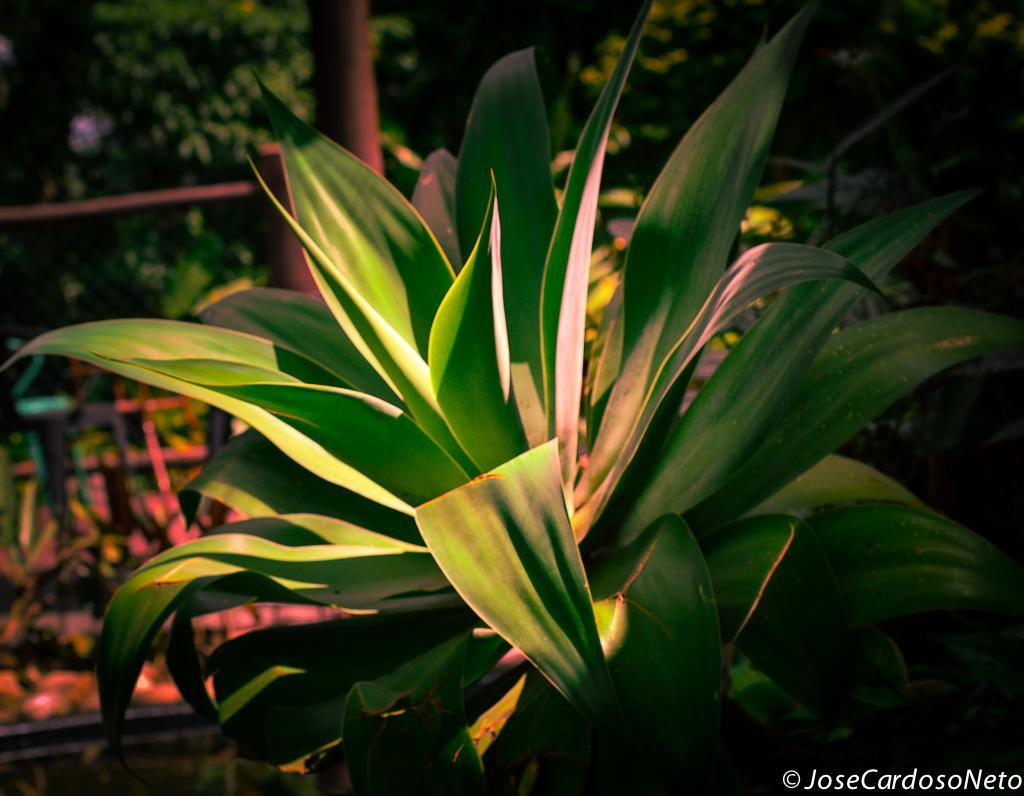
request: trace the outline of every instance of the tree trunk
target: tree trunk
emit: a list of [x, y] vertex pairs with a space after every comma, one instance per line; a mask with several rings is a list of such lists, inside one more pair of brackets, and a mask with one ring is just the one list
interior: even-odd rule
[[353, 153], [378, 172], [383, 172], [383, 160], [380, 144], [376, 85], [373, 70], [370, 31], [370, 0], [308, 0], [311, 21], [314, 62], [314, 87], [317, 104], [317, 127], [325, 134]]

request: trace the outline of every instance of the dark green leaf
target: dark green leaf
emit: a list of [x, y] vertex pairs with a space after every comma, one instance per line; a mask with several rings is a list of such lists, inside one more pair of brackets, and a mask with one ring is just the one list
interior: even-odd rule
[[[667, 442], [659, 469], [637, 500], [637, 506], [626, 525], [626, 533], [639, 531], [653, 518], [665, 512], [684, 512], [722, 486], [771, 431], [771, 427], [792, 400], [807, 369], [851, 305], [863, 294], [857, 285], [845, 281], [829, 280], [792, 286], [776, 299], [701, 389]], [[867, 223], [833, 239], [825, 248], [849, 259], [873, 280], [879, 280], [940, 223], [975, 194], [964, 192], [932, 200]]]
[[290, 591], [294, 587], [315, 585], [277, 582], [273, 579], [245, 573], [237, 566], [198, 558], [170, 562], [140, 570], [117, 590], [106, 611], [97, 654], [97, 678], [101, 708], [111, 748], [121, 756], [121, 726], [148, 648], [163, 623], [184, 602], [204, 588], [232, 581], [239, 590], [267, 600], [290, 601], [306, 601]]
[[697, 542], [678, 516], [672, 514], [657, 521], [629, 547], [612, 551], [595, 565], [592, 583], [599, 617], [603, 616], [602, 639], [612, 679], [635, 737], [644, 753], [652, 760], [670, 787], [701, 793], [709, 786], [717, 743], [721, 679], [721, 644], [712, 581]]
[[1024, 613], [1024, 569], [983, 538], [956, 523], [937, 514], [908, 507], [881, 505], [844, 508], [812, 518], [811, 522], [838, 577], [853, 624], [865, 625], [915, 613], [939, 610], [980, 610], [1018, 615]]
[[[828, 251], [797, 244], [775, 243], [758, 246], [742, 255], [719, 280], [689, 329], [660, 369], [651, 386], [635, 378], [639, 373], [625, 368], [612, 389], [606, 413], [616, 420], [603, 424], [581, 486], [577, 493], [577, 503], [586, 501], [576, 520], [578, 533], [585, 533], [593, 521], [603, 510], [611, 494], [643, 445], [644, 438], [659, 415], [674, 415], [675, 407], [663, 405], [667, 397], [677, 397], [686, 386], [678, 384], [680, 377], [691, 368], [698, 353], [723, 326], [756, 299], [781, 288], [810, 280], [843, 279], [865, 286], [871, 285], [870, 281], [846, 260]], [[629, 530], [633, 535], [640, 530], [631, 524]]]
[[856, 460], [834, 454], [827, 456], [766, 500], [751, 510], [750, 514], [804, 513], [817, 508], [857, 502], [885, 502], [900, 503], [926, 509], [923, 503], [901, 484], [870, 466]]
[[862, 426], [935, 373], [965, 360], [1024, 346], [1024, 322], [968, 309], [938, 307], [906, 310], [873, 319], [831, 337], [807, 375], [786, 414], [776, 423], [767, 439], [733, 474], [726, 484], [687, 514], [698, 532], [745, 513], [844, 442]]
[[461, 270], [463, 259], [460, 253], [455, 223], [455, 199], [457, 160], [447, 149], [437, 149], [424, 160], [411, 200], [413, 207], [418, 211], [434, 235], [456, 273]]
[[448, 794], [453, 795], [483, 793], [483, 768], [469, 736], [463, 705], [462, 678], [466, 654], [467, 637], [462, 635], [408, 662], [390, 674], [354, 685], [346, 702], [342, 730], [346, 760], [355, 790], [361, 796], [387, 796], [400, 793]]
[[[465, 634], [473, 615], [462, 609], [421, 615], [360, 616], [306, 625], [272, 627], [256, 630], [229, 641], [215, 650], [208, 662], [218, 701], [231, 707], [231, 715], [222, 718], [224, 733], [240, 743], [247, 752], [278, 765], [291, 764], [302, 771], [317, 764], [325, 752], [340, 743], [345, 700], [353, 684], [391, 671], [458, 634]], [[267, 672], [293, 672], [284, 677], [268, 678]]]
[[591, 731], [585, 718], [539, 675], [531, 672], [513, 715], [509, 719], [487, 758], [489, 772], [493, 770], [495, 780], [503, 789], [498, 792], [528, 792], [533, 796], [569, 796], [582, 793], [587, 777], [591, 751]]
[[[635, 449], [629, 435], [649, 401], [659, 402], [685, 365], [686, 352], [677, 351], [722, 275], [745, 213], [761, 175], [798, 48], [815, 6], [800, 11], [769, 43], [759, 49], [735, 79], [684, 136], [649, 193], [639, 214], [627, 251], [623, 282], [621, 367], [596, 442], [588, 480], [593, 488], [608, 475], [619, 456], [631, 457]], [[648, 394], [659, 380], [663, 383], [653, 397]]]
[[[754, 599], [739, 631], [736, 643], [773, 681], [810, 708], [827, 717], [835, 716], [850, 684], [853, 645], [840, 589], [825, 553], [810, 527], [799, 519], [779, 514], [739, 521], [717, 531], [702, 542], [717, 594], [735, 617], [743, 599]], [[777, 547], [783, 536], [787, 537], [780, 551]]]
[[[476, 91], [459, 154], [456, 199], [457, 225], [461, 250], [467, 258], [487, 213], [493, 173], [502, 218], [501, 259], [504, 277], [504, 313], [507, 320], [512, 380], [516, 394], [528, 406], [541, 407], [540, 300], [545, 261], [557, 211], [551, 177], [551, 157], [547, 118], [533, 48], [514, 52], [500, 59], [488, 70]], [[546, 438], [543, 418], [526, 414], [524, 419], [535, 445]]]

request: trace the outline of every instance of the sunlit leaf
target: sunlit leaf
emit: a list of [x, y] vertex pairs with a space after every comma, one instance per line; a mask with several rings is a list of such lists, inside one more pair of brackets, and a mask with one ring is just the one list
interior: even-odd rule
[[295, 116], [281, 101], [264, 88], [263, 99], [281, 146], [291, 196], [298, 220], [352, 288], [408, 343], [425, 356], [431, 321], [454, 276], [431, 232], [401, 193], [371, 168]]
[[604, 159], [612, 119], [638, 47], [652, 0], [646, 0], [628, 36], [613, 74], [602, 91], [577, 144], [547, 256], [542, 285], [541, 308], [541, 334], [544, 397], [550, 435], [558, 439], [561, 451], [561, 469], [566, 482], [571, 485], [575, 480], [582, 381], [586, 303], [590, 259]]
[[185, 384], [195, 384], [271, 413], [335, 458], [334, 482], [377, 502], [398, 508], [427, 500], [465, 481], [466, 473], [401, 410], [377, 398], [339, 388], [319, 387], [280, 380], [273, 373], [225, 368], [210, 360], [185, 360], [163, 361], [133, 359], [129, 362], [170, 376]]
[[294, 218], [256, 173], [263, 190], [305, 248], [314, 281], [345, 333], [364, 357], [399, 396], [415, 420], [435, 442], [456, 458], [464, 455], [444, 421], [433, 394], [426, 357], [430, 326], [439, 305], [455, 277], [429, 230], [401, 194], [367, 166], [308, 127], [267, 91], [264, 96], [280, 136], [299, 219]]
[[413, 204], [433, 233], [456, 273], [461, 270], [463, 259], [460, 252], [455, 223], [455, 192], [457, 159], [446, 149], [437, 149], [424, 160], [411, 200]]
[[593, 721], [617, 729], [621, 713], [604, 660], [582, 562], [570, 526], [561, 481], [555, 440], [517, 457], [481, 477], [418, 508], [415, 516], [424, 539], [449, 581], [473, 610], [509, 643], [521, 650], [568, 700]]
[[528, 675], [523, 674], [509, 690], [505, 693], [489, 708], [480, 715], [469, 729], [471, 739], [478, 755], [482, 757], [500, 735], [506, 723], [515, 712]]
[[[540, 306], [544, 265], [557, 212], [550, 170], [551, 156], [546, 112], [533, 48], [514, 52], [498, 60], [484, 76], [475, 94], [459, 154], [456, 199], [457, 225], [461, 250], [467, 259], [487, 214], [493, 173], [502, 222], [501, 253], [504, 288], [504, 314], [507, 319], [512, 381], [517, 395], [522, 396], [524, 406], [542, 407], [541, 387]], [[543, 440], [546, 427], [539, 413], [524, 413], [524, 420], [533, 440], [538, 433]]]
[[[411, 512], [409, 505], [326, 450], [322, 445], [288, 421], [252, 401], [229, 392], [255, 373], [281, 382], [281, 388], [296, 386], [296, 373], [305, 374], [305, 361], [295, 362], [291, 355], [268, 341], [224, 329], [165, 321], [111, 321], [68, 327], [41, 335], [19, 350], [16, 358], [40, 354], [56, 354], [77, 358], [132, 379], [194, 398], [222, 409], [251, 425], [294, 461], [325, 480], [356, 491], [370, 499], [400, 511]], [[377, 417], [386, 425], [397, 423], [409, 427], [399, 411], [371, 397], [352, 394], [344, 401], [360, 415]], [[220, 384], [204, 385], [195, 380], [200, 373], [221, 375]]]
[[475, 245], [456, 281], [439, 308], [431, 334], [429, 360], [432, 382], [438, 402], [454, 435], [480, 471], [486, 471], [526, 450], [525, 437], [512, 399], [509, 348], [503, 297], [502, 226], [499, 206], [492, 190], [489, 196], [490, 208], [486, 214]]

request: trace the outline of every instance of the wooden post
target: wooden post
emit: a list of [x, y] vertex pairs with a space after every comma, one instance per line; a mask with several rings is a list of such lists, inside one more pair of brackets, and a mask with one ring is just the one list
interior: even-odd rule
[[[319, 295], [308, 269], [302, 249], [287, 223], [269, 200], [264, 199], [262, 203], [264, 214], [264, 254], [269, 267], [271, 286], [303, 292], [314, 296]], [[267, 144], [259, 148], [257, 166], [268, 187], [285, 207], [291, 208], [284, 167], [278, 144]]]
[[314, 87], [317, 103], [317, 127], [326, 135], [350, 151], [378, 172], [383, 172], [383, 158], [380, 144], [377, 93], [373, 69], [370, 22], [370, 0], [308, 0], [311, 21], [314, 62]]

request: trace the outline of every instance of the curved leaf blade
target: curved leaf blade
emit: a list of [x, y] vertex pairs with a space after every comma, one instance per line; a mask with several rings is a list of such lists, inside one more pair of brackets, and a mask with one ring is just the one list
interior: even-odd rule
[[[366, 360], [402, 400], [417, 423], [436, 442], [465, 467], [472, 467], [471, 463], [454, 439], [437, 405], [430, 382], [429, 368], [419, 348], [419, 341], [410, 341], [408, 334], [396, 329], [359, 290], [344, 267], [333, 261], [316, 239], [284, 206], [268, 187], [253, 164], [254, 173], [268, 199], [288, 224], [306, 251], [312, 277], [326, 303], [348, 337]], [[450, 271], [436, 304], [431, 305], [429, 323], [454, 277]], [[381, 181], [381, 177], [349, 155], [341, 153], [371, 175], [373, 180]], [[405, 222], [400, 221], [388, 225], [391, 232], [397, 233]], [[390, 284], [388, 288], [404, 293], [402, 285]], [[388, 191], [397, 194], [392, 187], [384, 183]], [[406, 244], [411, 238], [403, 237]]]
[[194, 520], [201, 496], [216, 500], [250, 518], [254, 518], [303, 512], [337, 518], [409, 542], [419, 542], [419, 533], [411, 516], [386, 507], [316, 476], [279, 451], [271, 442], [255, 431], [249, 430], [233, 438], [205, 465], [203, 470], [178, 494], [182, 509], [189, 523]]
[[766, 520], [728, 526], [703, 538], [701, 545], [714, 587], [723, 642], [734, 643], [758, 607], [765, 588], [782, 562], [795, 538], [798, 526], [790, 522], [779, 522], [773, 517]]
[[[275, 764], [303, 771], [331, 763], [341, 739], [345, 702], [352, 685], [393, 670], [451, 638], [465, 634], [474, 617], [463, 609], [431, 612], [427, 622], [422, 614], [361, 616], [297, 626], [278, 626], [258, 629], [227, 641], [213, 652], [206, 668], [212, 673], [217, 702], [232, 707], [231, 717], [221, 717], [223, 733], [240, 743], [246, 752]], [[267, 673], [286, 671], [293, 673], [270, 680]]]
[[431, 321], [454, 276], [434, 237], [414, 209], [397, 190], [372, 169], [296, 117], [279, 99], [263, 86], [264, 103], [280, 142], [291, 195], [299, 222], [353, 288], [404, 341], [425, 357]]
[[361, 794], [387, 796], [391, 794], [419, 792], [453, 794], [484, 793], [483, 767], [470, 738], [463, 705], [462, 682], [466, 658], [467, 638], [464, 634], [410, 661], [386, 676], [353, 685], [346, 702], [342, 729], [346, 759], [355, 789]]
[[508, 462], [485, 475], [416, 509], [416, 517], [422, 536], [449, 581], [478, 616], [511, 644], [520, 649], [568, 700], [592, 721], [618, 730], [621, 713], [604, 660], [582, 562], [570, 527], [559, 469], [557, 444], [554, 440]]
[[534, 794], [582, 794], [587, 778], [591, 755], [591, 729], [585, 718], [542, 677], [534, 671], [527, 675], [526, 682], [515, 711], [510, 717], [488, 756], [488, 772], [496, 771], [501, 778], [511, 783], [531, 788]]
[[164, 621], [186, 601], [207, 588], [245, 595], [249, 599], [282, 602], [318, 603], [352, 611], [416, 611], [458, 603], [427, 550], [351, 526], [346, 531], [346, 544], [286, 546], [255, 536], [229, 532], [201, 538], [167, 550], [137, 570], [115, 594], [106, 612], [98, 653], [98, 677], [102, 710], [113, 748], [120, 750], [120, 726], [148, 648]]
[[749, 512], [750, 515], [805, 512], [818, 508], [856, 502], [879, 502], [904, 504], [927, 510], [926, 506], [911, 492], [889, 476], [860, 461], [833, 454], [827, 456]]
[[180, 606], [203, 589], [221, 583], [242, 578], [247, 592], [271, 600], [296, 600], [289, 588], [300, 584], [280, 583], [270, 579], [249, 576], [235, 565], [198, 559], [172, 561], [137, 572], [116, 591], [107, 609], [97, 652], [97, 678], [101, 709], [110, 744], [115, 753], [121, 758], [121, 726], [148, 649], [164, 621]]
[[809, 371], [786, 414], [775, 425], [770, 435], [731, 477], [727, 483], [687, 514], [697, 529], [707, 529], [748, 511], [839, 446], [871, 419], [937, 372], [969, 359], [1024, 346], [1024, 321], [961, 308], [938, 307], [906, 310], [872, 319], [832, 337]]
[[[836, 279], [792, 286], [779, 296], [715, 371], [673, 431], [663, 451], [661, 464], [637, 500], [637, 507], [627, 523], [627, 533], [639, 530], [646, 520], [665, 512], [684, 512], [722, 486], [771, 431], [771, 426], [792, 400], [807, 369], [851, 305], [863, 295], [857, 285]], [[961, 192], [913, 206], [867, 223], [845, 233], [826, 244], [825, 248], [849, 259], [870, 279], [880, 280], [933, 229], [977, 193]], [[739, 416], [741, 423], [730, 422]]]
[[342, 389], [273, 380], [275, 374], [231, 371], [210, 360], [177, 360], [159, 361], [131, 360], [135, 363], [186, 383], [193, 383], [270, 412], [334, 457], [341, 484], [359, 494], [382, 503], [396, 498], [408, 506], [432, 498], [466, 481], [466, 473], [401, 410], [371, 396]]
[[[489, 209], [493, 173], [503, 230], [500, 252], [504, 275], [504, 314], [507, 320], [513, 385], [517, 394], [528, 398], [525, 406], [541, 406], [539, 389], [543, 382], [540, 342], [540, 300], [545, 261], [557, 212], [551, 176], [551, 155], [547, 116], [533, 48], [529, 48], [505, 55], [488, 70], [476, 91], [459, 154], [456, 194], [457, 227], [462, 252], [468, 257]], [[540, 417], [526, 416], [523, 423], [544, 437], [546, 427]]]
[[324, 545], [361, 546], [365, 545], [408, 552], [422, 552], [426, 549], [420, 544], [401, 539], [333, 517], [304, 512], [297, 512], [288, 514], [239, 520], [215, 527], [207, 532], [204, 538], [231, 533], [264, 539], [284, 546], [295, 547]]
[[460, 253], [458, 238], [455, 225], [455, 203], [457, 160], [447, 149], [434, 150], [424, 161], [411, 200], [413, 206], [419, 213], [436, 238], [456, 274], [461, 270], [463, 259]]
[[362, 356], [342, 330], [323, 302], [295, 291], [271, 288], [253, 288], [231, 294], [204, 309], [199, 315], [203, 323], [256, 335], [313, 360], [335, 375], [339, 381], [337, 385], [372, 395], [394, 403], [399, 399]]
[[576, 149], [545, 263], [540, 306], [544, 398], [550, 436], [557, 437], [561, 447], [561, 468], [566, 484], [575, 482], [582, 380], [586, 302], [591, 252], [604, 159], [612, 119], [638, 47], [652, 0], [646, 0], [628, 36], [618, 62], [587, 121]]
[[614, 551], [596, 564], [592, 581], [599, 612], [606, 611], [611, 615], [602, 637], [612, 679], [635, 737], [646, 755], [652, 759], [670, 787], [703, 792], [711, 781], [718, 735], [721, 676], [721, 643], [712, 580], [697, 542], [678, 516], [670, 515], [654, 523], [632, 546]]
[[432, 328], [428, 363], [437, 400], [454, 435], [480, 471], [487, 471], [525, 451], [525, 438], [511, 395], [509, 340], [506, 325], [502, 249], [502, 223], [499, 216], [499, 206], [492, 187], [489, 207], [473, 251], [439, 309]]
[[[46, 333], [23, 347], [11, 361], [37, 354], [63, 355], [81, 360], [134, 380], [194, 398], [222, 409], [256, 429], [295, 462], [327, 481], [356, 491], [367, 498], [404, 513], [411, 513], [411, 506], [341, 461], [299, 428], [250, 400], [230, 395], [228, 386], [210, 387], [191, 380], [199, 371], [218, 371], [226, 384], [244, 382], [245, 374], [260, 373], [287, 386], [295, 382], [288, 370], [274, 370], [279, 362], [288, 362], [271, 343], [224, 329], [163, 321], [112, 321], [68, 327]], [[363, 402], [365, 411], [374, 414], [373, 398], [365, 396], [349, 403]], [[179, 368], [188, 379], [173, 374], [174, 368]], [[193, 360], [176, 360], [175, 356], [194, 356]], [[233, 347], [239, 340], [243, 341], [241, 348]]]
[[215, 575], [237, 570], [266, 577], [285, 585], [305, 601], [316, 601], [346, 610], [402, 610], [405, 597], [415, 606], [417, 593], [435, 593], [447, 591], [447, 584], [425, 549], [353, 527], [348, 528], [346, 544], [286, 545], [257, 536], [236, 532], [232, 526], [226, 526], [222, 532], [197, 539], [167, 550], [147, 562], [133, 577], [142, 577], [152, 569], [162, 569], [175, 561], [182, 566], [182, 571], [161, 575], [164, 584], [194, 579], [203, 566], [209, 566]]
[[[679, 384], [679, 378], [693, 363], [697, 355], [718, 330], [755, 300], [771, 292], [810, 280], [841, 279], [869, 287], [874, 286], [857, 268], [843, 258], [828, 251], [798, 244], [770, 243], [755, 247], [742, 255], [719, 280], [692, 324], [663, 364], [649, 390], [643, 381], [635, 381], [632, 372], [623, 372], [613, 387], [606, 412], [617, 417], [616, 422], [604, 424], [595, 443], [594, 452], [577, 496], [577, 502], [586, 501], [576, 520], [578, 534], [585, 534], [593, 521], [600, 513], [644, 442], [644, 438], [661, 412], [675, 415], [675, 409], [662, 405], [667, 396], [677, 395], [686, 388]], [[633, 520], [625, 530], [635, 535], [641, 527]], [[646, 396], [640, 394], [643, 389], [648, 389]], [[625, 541], [634, 538], [623, 534]], [[622, 422], [630, 417], [635, 419], [631, 422]]]
[[97, 359], [103, 357], [114, 359], [133, 357], [158, 360], [187, 359], [204, 359], [220, 362], [226, 366], [248, 367], [280, 373], [282, 378], [313, 384], [335, 384], [338, 378], [306, 355], [268, 339], [239, 331], [214, 328], [186, 322], [152, 319], [123, 319], [86, 323], [60, 328], [38, 336], [21, 348], [4, 364], [5, 368], [25, 357], [39, 355], [56, 355], [72, 357], [103, 366]]
[[659, 379], [665, 381], [652, 400], [657, 403], [685, 365], [678, 344], [688, 335], [724, 269], [744, 215], [763, 170], [796, 53], [816, 6], [812, 4], [796, 15], [770, 42], [759, 48], [741, 72], [682, 138], [642, 205], [627, 251], [622, 290], [622, 363], [596, 441], [588, 480], [594, 488], [610, 471], [623, 448], [632, 456], [631, 430], [650, 402], [649, 394]]
[[[847, 693], [852, 678], [853, 646], [843, 596], [824, 550], [810, 527], [800, 519], [779, 514], [743, 520], [717, 531], [701, 541], [717, 591], [726, 605], [736, 605], [736, 598], [755, 597], [736, 639], [737, 646], [780, 687], [823, 716], [834, 717]], [[767, 557], [775, 556], [764, 579], [758, 584]], [[753, 565], [739, 572], [735, 571], [748, 557]], [[785, 541], [778, 553], [773, 552], [784, 535]]]
[[941, 515], [908, 507], [879, 505], [844, 508], [814, 517], [810, 521], [841, 583], [852, 623], [866, 625], [920, 612], [943, 610], [978, 610], [1017, 615], [1024, 614], [1024, 570], [1009, 557], [980, 536]]

